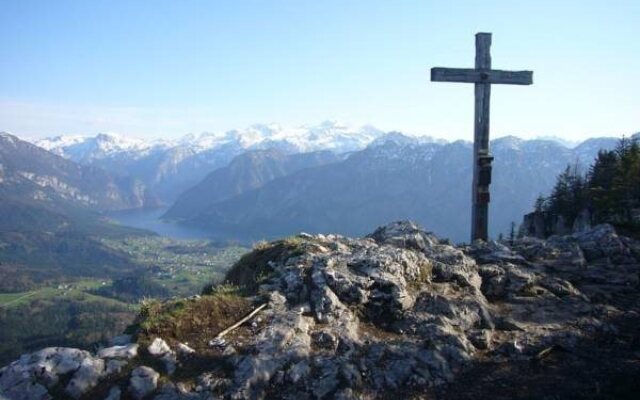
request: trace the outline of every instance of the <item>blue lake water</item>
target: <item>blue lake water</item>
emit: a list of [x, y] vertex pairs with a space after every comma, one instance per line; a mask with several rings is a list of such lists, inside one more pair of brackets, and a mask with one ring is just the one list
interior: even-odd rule
[[211, 239], [211, 235], [202, 230], [172, 223], [166, 222], [159, 219], [167, 210], [166, 208], [136, 210], [115, 212], [107, 214], [107, 217], [123, 225], [149, 230], [163, 236], [176, 239]]

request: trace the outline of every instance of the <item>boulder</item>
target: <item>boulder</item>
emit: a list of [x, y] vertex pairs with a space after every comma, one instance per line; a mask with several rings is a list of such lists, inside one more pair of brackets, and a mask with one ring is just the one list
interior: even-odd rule
[[139, 345], [136, 343], [130, 343], [132, 344], [120, 345], [116, 345], [111, 347], [105, 348], [99, 350], [97, 355], [101, 358], [109, 358], [130, 359], [135, 358], [138, 354], [138, 349]]
[[132, 371], [129, 383], [128, 391], [134, 399], [141, 399], [155, 391], [157, 387], [159, 375], [156, 371], [149, 367], [145, 366], [139, 366]]
[[84, 395], [97, 384], [100, 379], [105, 375], [105, 360], [88, 357], [83, 360], [78, 370], [73, 374], [72, 378], [67, 385], [65, 390], [72, 398], [77, 399]]
[[504, 244], [494, 241], [490, 241], [486, 242], [481, 240], [475, 240], [472, 245], [465, 249], [465, 252], [475, 259], [478, 264], [493, 264], [510, 263], [517, 264], [526, 263], [525, 258]]
[[72, 348], [50, 347], [33, 353], [24, 355], [19, 359], [0, 369], [0, 398], [5, 397], [10, 399], [17, 398], [50, 398], [47, 391], [60, 383], [61, 377], [73, 374], [78, 386], [78, 390], [72, 389], [71, 393], [78, 394], [93, 384], [93, 377], [101, 374], [100, 359], [95, 359], [89, 352]]
[[167, 343], [163, 339], [159, 338], [155, 338], [152, 342], [147, 349], [150, 355], [157, 357], [163, 356], [163, 355], [171, 352], [171, 349]]
[[423, 230], [415, 223], [411, 221], [399, 221], [380, 227], [370, 235], [368, 236], [380, 244], [387, 244], [406, 249], [421, 250], [439, 243], [439, 239], [434, 235]]

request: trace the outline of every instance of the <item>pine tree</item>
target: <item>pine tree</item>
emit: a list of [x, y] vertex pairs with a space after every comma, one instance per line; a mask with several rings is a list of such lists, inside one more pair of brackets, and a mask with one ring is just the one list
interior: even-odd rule
[[640, 148], [636, 141], [630, 141], [623, 138], [617, 148], [616, 152], [618, 159], [618, 163], [615, 175], [612, 184], [612, 194], [614, 198], [614, 208], [616, 216], [624, 223], [632, 223], [632, 209], [639, 207], [638, 195], [640, 182]]
[[587, 185], [584, 177], [580, 173], [576, 163], [573, 167], [569, 165], [562, 174], [559, 175], [555, 186], [548, 200], [548, 211], [555, 215], [563, 217], [567, 225], [571, 226], [581, 211], [587, 207], [588, 203]]
[[534, 210], [539, 213], [545, 211], [546, 211], [547, 205], [547, 199], [541, 194], [540, 193], [536, 200], [534, 206]]
[[597, 223], [607, 222], [615, 213], [615, 196], [612, 191], [613, 182], [618, 172], [618, 157], [616, 151], [606, 151], [602, 150], [598, 154], [588, 174], [588, 192], [593, 220]]
[[631, 228], [639, 228], [634, 221], [634, 211], [640, 210], [640, 145], [637, 140], [630, 140], [623, 137], [620, 141], [615, 150], [599, 152], [587, 175], [583, 176], [578, 169], [577, 164], [568, 167], [558, 177], [555, 185], [549, 197], [539, 196], [534, 205], [536, 211], [546, 211], [555, 216], [559, 216], [563, 218], [568, 227], [572, 226], [578, 215], [585, 210], [590, 211], [592, 223], [604, 223], [624, 224]]
[[510, 245], [513, 246], [516, 235], [515, 229], [516, 225], [515, 222], [512, 221], [510, 226], [510, 230], [509, 241]]

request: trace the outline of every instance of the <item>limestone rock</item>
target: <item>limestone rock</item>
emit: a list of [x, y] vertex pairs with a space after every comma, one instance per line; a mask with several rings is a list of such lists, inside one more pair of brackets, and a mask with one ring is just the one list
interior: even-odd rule
[[116, 359], [109, 359], [106, 363], [106, 375], [110, 375], [119, 373], [124, 367], [128, 364], [127, 361]]
[[105, 374], [105, 364], [104, 360], [87, 357], [88, 358], [83, 359], [79, 368], [73, 375], [65, 390], [69, 395], [75, 399], [79, 398], [92, 389]]
[[78, 389], [70, 391], [75, 394], [80, 393], [94, 383], [93, 377], [100, 374], [104, 366], [99, 362], [103, 360], [93, 358], [89, 352], [77, 349], [57, 347], [51, 347], [29, 354], [25, 355], [0, 370], [0, 398], [5, 397], [10, 399], [23, 398], [46, 399], [50, 398], [48, 390], [58, 385], [61, 377], [72, 373], [77, 380], [73, 383], [78, 385]]
[[146, 366], [141, 366], [134, 369], [131, 374], [128, 391], [134, 399], [141, 399], [156, 390], [159, 376], [157, 372], [151, 368]]
[[[383, 398], [446, 387], [462, 372], [481, 361], [513, 362], [532, 361], [542, 349], [560, 348], [572, 351], [584, 337], [617, 332], [621, 326], [614, 319], [623, 317], [636, 318], [638, 313], [628, 305], [640, 286], [640, 242], [620, 236], [608, 226], [547, 240], [522, 237], [510, 245], [494, 242], [478, 242], [458, 248], [409, 222], [397, 222], [381, 228], [368, 237], [356, 239], [335, 235], [305, 235], [268, 245], [260, 257], [273, 253], [279, 256], [264, 260], [271, 272], [261, 281], [254, 298], [256, 304], [269, 303], [254, 319], [211, 344], [210, 354], [196, 354], [187, 344], [177, 343], [174, 352], [162, 338], [155, 338], [147, 350], [166, 375], [158, 390], [159, 373], [146, 366], [134, 368], [127, 385], [122, 379], [113, 390], [128, 387], [124, 397], [168, 399], [321, 398]], [[60, 394], [59, 382], [69, 382], [68, 395], [86, 396], [102, 377], [119, 375], [137, 352], [137, 345], [121, 341], [99, 351], [97, 357], [77, 349], [50, 348], [25, 356], [0, 370], [0, 397], [50, 399], [49, 390]], [[184, 381], [194, 362], [200, 375]], [[211, 357], [210, 370], [202, 371], [203, 357]], [[616, 295], [625, 301], [611, 302]]]
[[159, 338], [155, 338], [151, 344], [147, 347], [148, 352], [153, 356], [159, 357], [171, 352], [171, 350], [169, 346], [163, 339]]
[[97, 355], [101, 358], [109, 358], [130, 359], [135, 358], [138, 354], [138, 349], [139, 345], [135, 343], [123, 345], [117, 345], [99, 350]]
[[171, 352], [169, 352], [164, 354], [161, 358], [165, 371], [167, 374], [172, 375], [175, 371], [176, 369], [177, 359], [175, 354]]
[[104, 400], [120, 400], [122, 393], [121, 389], [117, 386], [115, 386], [111, 388], [107, 396]]
[[195, 351], [195, 350], [183, 343], [178, 343], [176, 347], [177, 354], [183, 357], [188, 356], [196, 352]]

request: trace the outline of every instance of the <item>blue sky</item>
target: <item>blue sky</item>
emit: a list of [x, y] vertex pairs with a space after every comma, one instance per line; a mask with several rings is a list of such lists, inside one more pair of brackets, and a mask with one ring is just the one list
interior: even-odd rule
[[534, 86], [493, 86], [492, 95], [491, 135], [515, 134], [524, 137], [554, 135], [570, 139], [582, 139], [590, 136], [631, 134], [640, 130], [640, 1], [489, 1], [346, 1], [177, 1], [0, 1], [0, 128], [26, 137], [111, 131], [139, 137], [175, 137], [190, 132], [215, 131], [271, 122], [292, 126], [334, 119], [355, 125], [370, 124], [386, 130], [399, 130], [448, 138], [472, 139], [473, 85], [429, 82], [430, 66], [472, 67], [474, 58], [474, 33], [481, 31], [493, 32], [493, 68], [534, 70]]

